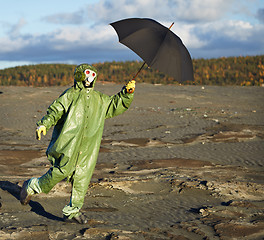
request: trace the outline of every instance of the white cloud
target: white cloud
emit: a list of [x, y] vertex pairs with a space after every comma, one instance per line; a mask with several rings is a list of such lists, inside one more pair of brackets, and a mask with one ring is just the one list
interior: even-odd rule
[[207, 23], [196, 27], [197, 30], [199, 30], [201, 36], [202, 33], [203, 35], [208, 37], [211, 39], [220, 37], [228, 39], [232, 39], [238, 41], [244, 41], [248, 39], [252, 34], [253, 27], [249, 22], [245, 22], [240, 20], [227, 20], [223, 21], [220, 21], [211, 23]]
[[89, 28], [84, 26], [78, 27], [80, 28], [66, 27], [63, 28], [51, 34], [50, 33], [51, 39], [50, 41], [55, 43], [54, 48], [58, 50], [69, 49], [75, 45], [78, 46], [89, 46], [93, 47], [97, 46], [98, 48], [101, 44], [101, 46], [106, 46], [103, 48], [108, 48], [110, 44], [106, 45], [105, 45], [111, 38], [112, 41], [115, 34], [113, 31], [110, 26], [106, 25], [107, 26], [100, 26], [93, 28]]
[[[175, 22], [172, 28], [171, 29], [182, 41], [184, 45], [186, 45], [187, 48], [198, 48], [202, 47], [206, 45], [207, 41], [206, 39], [201, 39], [194, 34], [194, 31], [196, 27], [196, 25], [192, 23], [189, 23]], [[169, 26], [172, 24], [168, 22], [166, 22], [162, 24], [165, 26]]]
[[139, 0], [132, 1], [128, 0], [118, 0], [114, 1], [104, 0], [100, 0], [97, 4], [89, 5], [88, 10], [95, 21], [101, 21], [106, 22], [113, 21], [124, 18], [133, 17], [151, 17], [158, 20], [162, 21], [166, 21], [170, 20], [173, 21], [178, 20], [176, 21], [198, 22], [196, 21], [203, 22], [213, 21], [222, 17], [231, 6], [235, 0], [202, 0], [149, 0], [145, 1]]
[[175, 7], [170, 9], [172, 10], [170, 11], [174, 11], [176, 16], [178, 20], [195, 22], [196, 21], [204, 22], [213, 21], [218, 19], [225, 15], [226, 12], [230, 7], [234, 1], [232, 0], [202, 0], [204, 1], [198, 0], [175, 0], [171, 2], [173, 2]]
[[251, 25], [250, 23], [242, 21], [226, 20], [228, 21], [221, 21], [213, 23], [205, 24], [195, 29], [196, 36], [201, 39], [207, 39], [207, 44], [199, 48], [195, 48], [191, 49], [195, 56], [204, 57], [236, 56], [257, 55], [264, 54], [264, 38], [263, 40], [264, 25]]
[[7, 54], [11, 52], [15, 52], [20, 50], [22, 48], [29, 44], [30, 44], [31, 41], [27, 39], [24, 39], [20, 37], [15, 38], [15, 39], [8, 37], [2, 37], [4, 38], [0, 38], [0, 44], [1, 48], [0, 49], [0, 53], [5, 54]]
[[24, 18], [20, 18], [18, 22], [10, 27], [9, 34], [12, 37], [18, 37], [20, 35], [20, 31], [26, 24], [26, 20]]
[[84, 11], [82, 10], [71, 13], [62, 13], [50, 15], [43, 18], [43, 20], [49, 22], [49, 23], [60, 24], [74, 24], [72, 25], [82, 24], [84, 20]]
[[49, 61], [79, 62], [85, 60], [92, 62], [108, 60], [126, 60], [135, 59], [136, 55], [130, 50], [118, 42], [118, 38], [114, 29], [108, 24], [121, 19], [133, 17], [144, 17], [151, 18], [156, 20], [165, 26], [169, 27], [172, 21], [176, 22], [171, 30], [181, 38], [193, 57], [217, 57], [225, 55], [243, 55], [242, 52], [251, 55], [264, 53], [264, 42], [263, 38], [264, 26], [262, 19], [263, 8], [256, 12], [253, 18], [259, 17], [260, 22], [256, 24], [245, 20], [236, 13], [236, 18], [229, 17], [234, 13], [234, 4], [240, 4], [236, 11], [242, 10], [244, 1], [234, 0], [146, 0], [117, 0], [113, 1], [107, 0], [101, 0], [91, 5], [80, 6], [77, 11], [48, 15], [44, 18], [41, 18], [43, 25], [43, 19], [56, 27], [56, 30], [50, 28], [45, 34], [40, 32], [23, 33], [30, 23], [27, 18], [20, 18], [14, 25], [6, 25], [5, 27], [9, 26], [8, 35], [0, 37], [0, 61], [9, 60], [16, 61], [21, 60], [30, 62], [35, 61], [40, 62]]
[[[242, 21], [238, 21], [230, 20], [222, 27], [223, 31], [223, 33], [227, 36], [225, 37], [229, 37], [233, 39], [239, 39], [243, 41], [247, 40], [251, 35], [252, 34], [251, 30], [253, 30], [253, 26], [250, 23]], [[217, 29], [220, 30], [222, 29]]]

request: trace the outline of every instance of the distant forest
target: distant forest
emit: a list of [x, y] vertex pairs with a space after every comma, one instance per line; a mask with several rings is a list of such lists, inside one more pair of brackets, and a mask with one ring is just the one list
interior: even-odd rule
[[[219, 85], [223, 86], [228, 85], [253, 86], [264, 86], [264, 55], [260, 55], [258, 56], [232, 57], [225, 57], [213, 59], [193, 59], [194, 78], [193, 82], [188, 81], [181, 84], [197, 85]], [[73, 73], [76, 65], [60, 64], [39, 64], [37, 65], [30, 65], [22, 66], [0, 70], [0, 85], [5, 86], [33, 86], [37, 87], [46, 86], [68, 85], [73, 83]], [[117, 62], [116, 61], [92, 64], [98, 69], [98, 81], [107, 82], [124, 83], [130, 80], [138, 70], [142, 64], [142, 62], [135, 61]], [[136, 80], [138, 82], [142, 82], [156, 84], [180, 84], [173, 78], [154, 69], [148, 68], [144, 68], [138, 76]]]

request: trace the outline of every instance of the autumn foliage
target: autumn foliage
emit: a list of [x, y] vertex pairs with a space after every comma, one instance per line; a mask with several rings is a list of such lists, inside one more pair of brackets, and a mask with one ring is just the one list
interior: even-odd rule
[[[190, 81], [185, 82], [181, 84], [204, 85], [223, 85], [260, 86], [264, 85], [264, 55], [257, 56], [235, 57], [209, 59], [193, 59], [194, 78], [194, 82]], [[11, 68], [0, 70], [0, 85], [29, 86], [47, 86], [68, 85], [73, 83], [73, 73], [76, 65], [60, 64], [39, 64], [37, 65], [30, 65]], [[131, 80], [142, 64], [142, 62], [135, 61], [117, 62], [116, 61], [92, 64], [97, 68], [99, 73], [98, 77], [98, 81], [124, 83]], [[144, 68], [137, 78], [137, 82], [143, 82], [157, 84], [179, 84], [175, 79], [163, 73], [151, 68]]]

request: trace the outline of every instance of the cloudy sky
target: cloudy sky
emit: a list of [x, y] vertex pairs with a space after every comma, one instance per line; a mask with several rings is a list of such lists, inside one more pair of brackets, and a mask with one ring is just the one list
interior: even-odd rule
[[1, 2], [0, 13], [0, 69], [18, 65], [42, 63], [63, 63], [78, 64], [82, 62], [94, 63], [114, 60], [118, 61], [135, 60], [140, 58], [130, 50], [118, 42], [116, 33], [109, 23], [126, 18], [138, 17], [143, 18], [151, 18], [168, 27], [174, 22], [172, 31], [180, 37], [193, 58], [212, 58], [226, 56], [264, 55], [264, 0], [258, 0], [88, 0], [47, 0], [43, 1], [29, 0], [9, 0]]

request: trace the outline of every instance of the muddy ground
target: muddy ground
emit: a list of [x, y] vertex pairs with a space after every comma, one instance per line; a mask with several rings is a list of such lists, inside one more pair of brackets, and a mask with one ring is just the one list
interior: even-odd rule
[[[264, 239], [264, 88], [258, 87], [171, 86], [138, 84], [135, 94], [135, 99], [130, 109], [122, 115], [106, 121], [98, 162], [84, 204], [83, 211], [91, 220], [85, 225], [63, 223], [61, 210], [69, 201], [71, 186], [64, 181], [60, 183], [48, 194], [35, 195], [28, 206], [22, 206], [19, 201], [19, 192], [24, 180], [33, 177], [39, 177], [49, 169], [50, 165], [45, 156], [45, 151], [51, 136], [52, 130], [40, 141], [35, 140], [35, 123], [44, 115], [49, 105], [66, 87], [35, 88], [27, 87], [0, 87], [0, 207], [0, 239], [178, 239]], [[96, 89], [110, 95], [119, 91], [122, 85], [98, 83]]]

